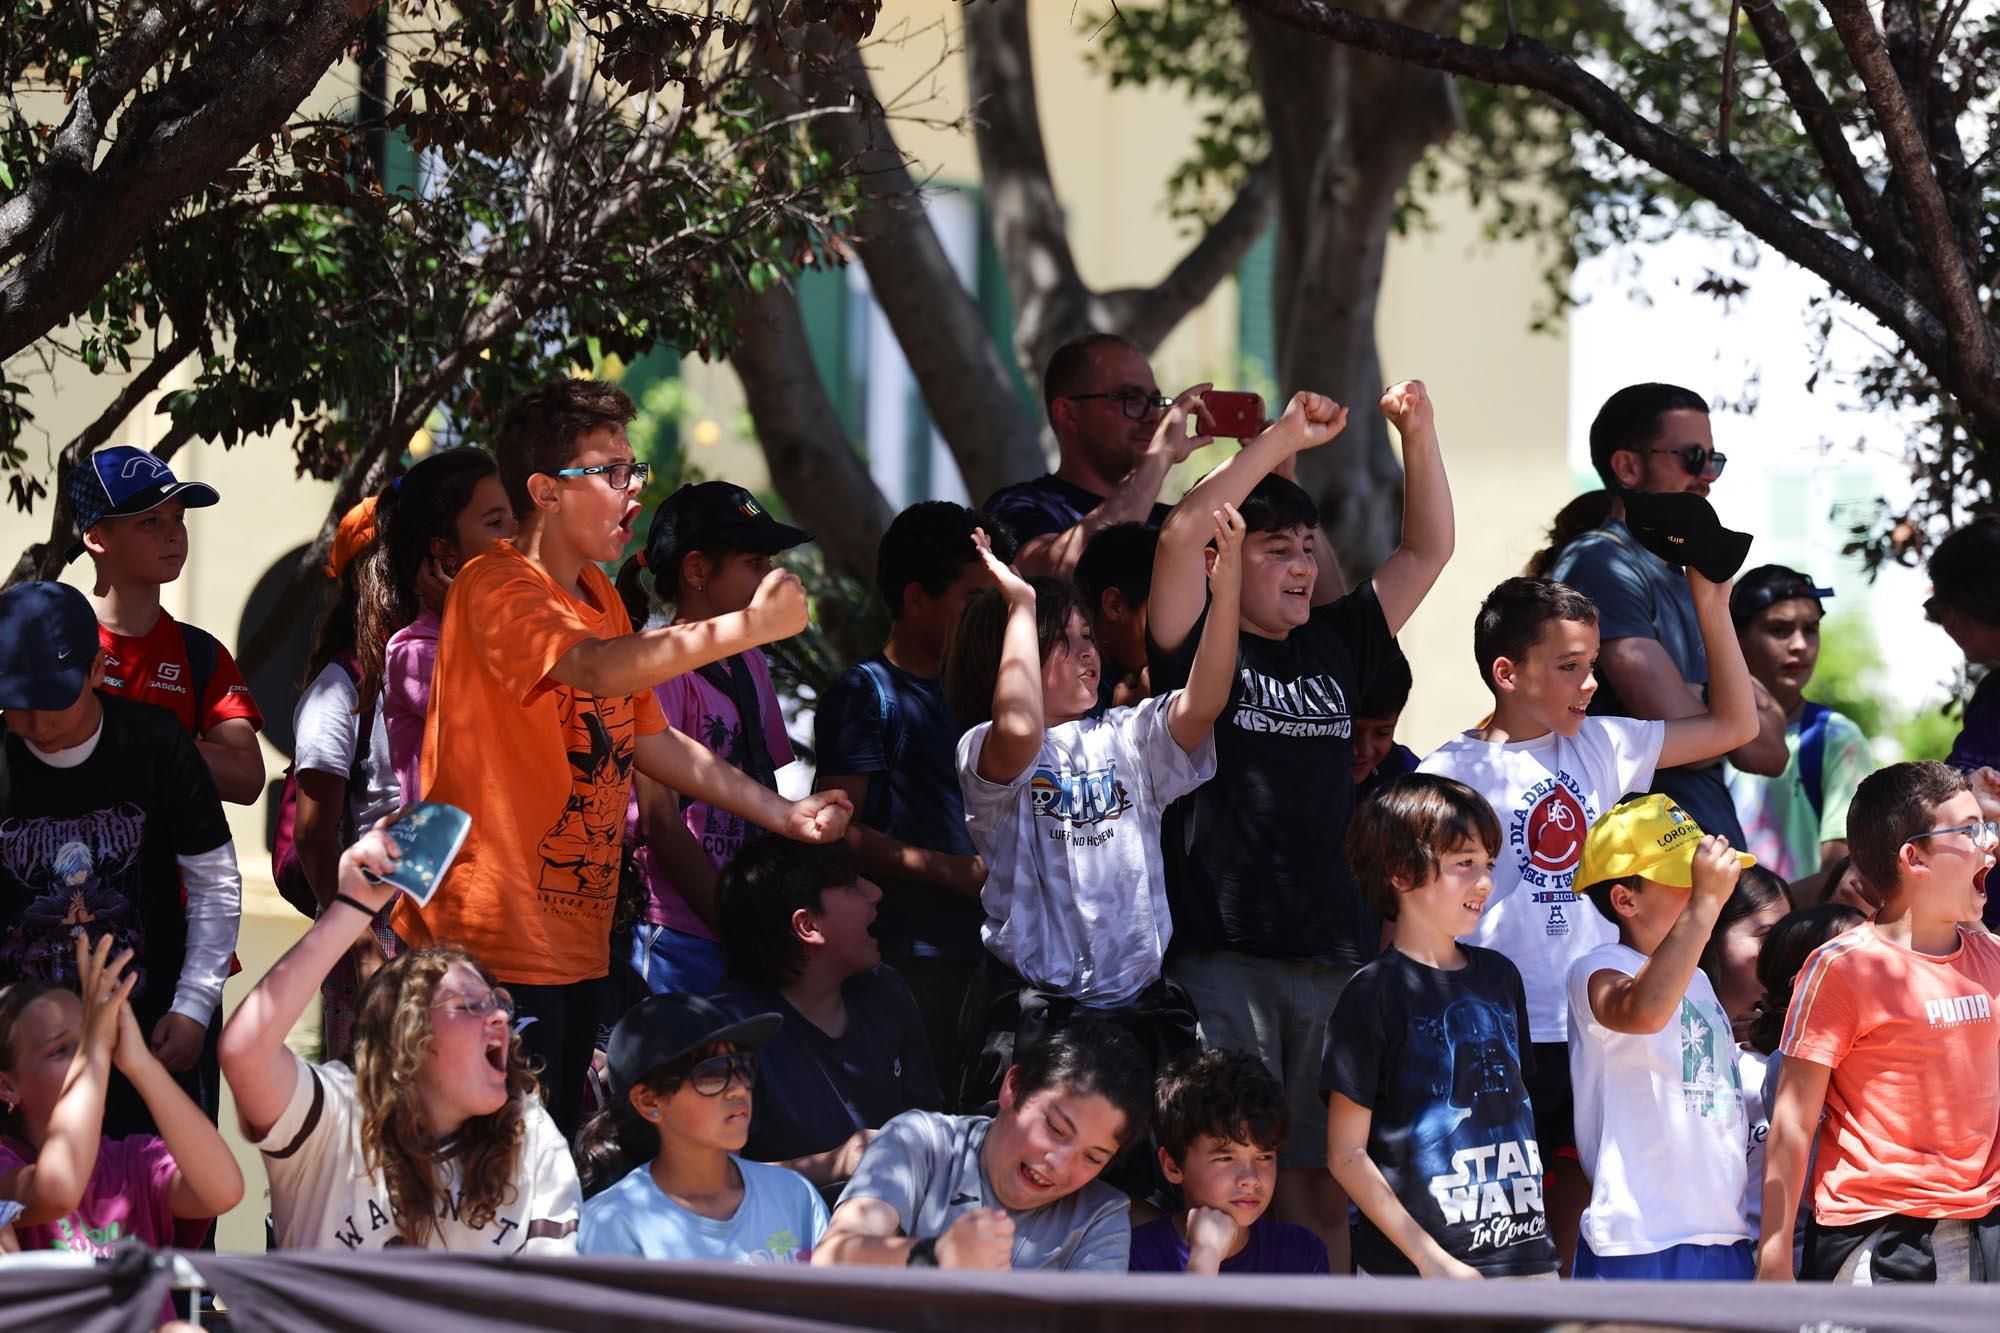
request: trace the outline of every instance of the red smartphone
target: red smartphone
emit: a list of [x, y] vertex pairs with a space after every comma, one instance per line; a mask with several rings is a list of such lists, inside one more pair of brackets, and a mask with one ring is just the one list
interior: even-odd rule
[[1260, 433], [1265, 423], [1263, 400], [1258, 393], [1243, 391], [1211, 391], [1202, 395], [1203, 412], [1206, 418], [1203, 428], [1211, 435], [1242, 440], [1248, 439]]

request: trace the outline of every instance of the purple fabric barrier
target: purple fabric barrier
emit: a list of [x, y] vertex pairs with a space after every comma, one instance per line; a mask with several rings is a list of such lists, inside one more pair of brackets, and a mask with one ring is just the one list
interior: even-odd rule
[[48, 1263], [41, 1255], [0, 1256], [0, 1328], [10, 1333], [127, 1333], [156, 1328], [167, 1300], [169, 1277], [165, 1260], [136, 1245], [97, 1263]]

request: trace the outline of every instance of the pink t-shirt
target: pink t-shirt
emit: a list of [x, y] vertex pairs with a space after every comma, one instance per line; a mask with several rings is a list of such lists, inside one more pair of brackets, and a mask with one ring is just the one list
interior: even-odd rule
[[[103, 1139], [81, 1204], [69, 1214], [48, 1223], [15, 1227], [22, 1251], [55, 1250], [90, 1256], [108, 1255], [119, 1242], [135, 1239], [152, 1248], [165, 1248], [175, 1243], [170, 1188], [177, 1166], [163, 1139], [150, 1135], [135, 1135], [120, 1139]], [[0, 1170], [10, 1170], [34, 1162], [34, 1151], [19, 1140], [0, 1137]]]
[[[656, 687], [654, 693], [671, 726], [741, 767], [742, 725], [734, 700], [698, 672], [689, 671]], [[649, 884], [648, 922], [707, 939], [716, 939], [715, 932], [687, 903], [652, 854], [639, 827], [639, 808], [635, 791], [628, 813], [628, 839], [635, 861]], [[683, 806], [683, 820], [717, 870], [727, 863], [744, 844], [753, 828], [739, 816], [690, 799]], [[754, 648], [744, 654], [757, 693], [766, 747], [775, 771], [796, 758], [784, 726], [783, 714], [764, 655]]]
[[420, 770], [427, 707], [442, 625], [438, 616], [426, 608], [411, 623], [391, 636], [386, 645], [381, 705], [393, 769], [406, 804], [421, 799]]

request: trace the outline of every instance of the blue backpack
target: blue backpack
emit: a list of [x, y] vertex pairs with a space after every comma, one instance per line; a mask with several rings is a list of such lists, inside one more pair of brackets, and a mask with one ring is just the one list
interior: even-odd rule
[[1803, 706], [1798, 757], [1799, 774], [1806, 796], [1816, 817], [1823, 816], [1823, 771], [1827, 729], [1832, 710], [1825, 706], [1808, 701]]

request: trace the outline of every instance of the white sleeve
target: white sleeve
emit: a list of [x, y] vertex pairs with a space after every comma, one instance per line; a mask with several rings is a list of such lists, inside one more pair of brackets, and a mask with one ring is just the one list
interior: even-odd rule
[[1138, 760], [1137, 774], [1151, 789], [1156, 807], [1163, 808], [1214, 776], [1216, 765], [1214, 730], [1210, 729], [1192, 752], [1185, 751], [1174, 738], [1169, 721], [1169, 705], [1182, 691], [1176, 690], [1147, 699], [1128, 709], [1113, 709], [1108, 716], [1118, 728], [1121, 739]]
[[1609, 760], [1617, 790], [1606, 795], [1608, 800], [1615, 800], [1630, 792], [1649, 790], [1654, 784], [1656, 767], [1664, 741], [1665, 721], [1611, 716], [1601, 716], [1587, 719], [1607, 747]]
[[206, 1027], [221, 1001], [240, 924], [242, 885], [232, 840], [208, 852], [176, 857], [186, 898], [187, 931], [184, 958], [171, 1009]]
[[300, 699], [294, 718], [295, 741], [294, 770], [326, 773], [346, 779], [351, 772], [360, 735], [359, 694], [356, 683], [339, 663], [329, 663], [311, 682]]
[[522, 1147], [524, 1184], [521, 1203], [524, 1234], [517, 1252], [525, 1254], [576, 1254], [578, 1247], [578, 1226], [582, 1200], [579, 1176], [565, 1140], [538, 1100], [525, 1110], [529, 1120]]
[[996, 783], [978, 775], [977, 766], [984, 740], [993, 726], [990, 721], [976, 725], [960, 737], [957, 746], [958, 775], [968, 821], [974, 831], [1011, 820], [1015, 815], [1016, 794], [1021, 786], [1029, 782], [1039, 764], [1031, 761], [1010, 783]]

